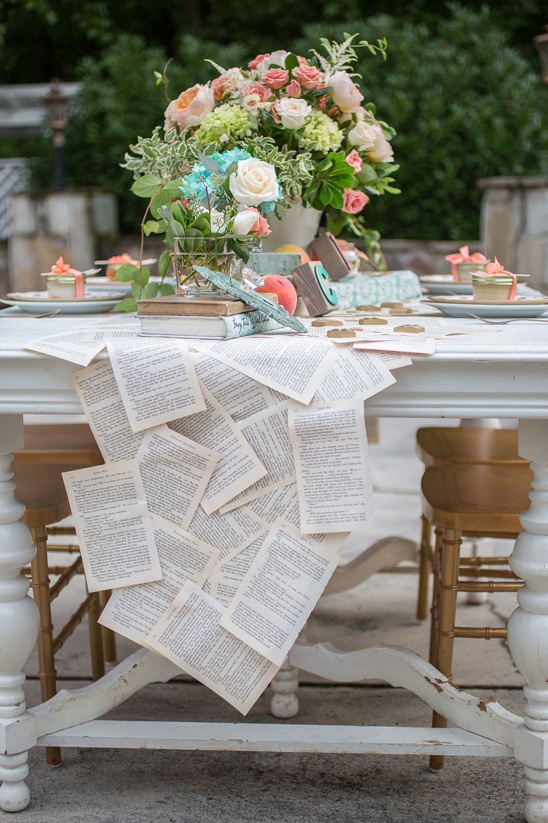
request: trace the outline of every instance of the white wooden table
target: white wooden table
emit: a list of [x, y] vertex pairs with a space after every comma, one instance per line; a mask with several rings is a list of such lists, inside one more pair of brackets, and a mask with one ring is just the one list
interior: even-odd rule
[[394, 647], [381, 647], [344, 654], [325, 646], [296, 645], [291, 655], [291, 665], [342, 682], [372, 678], [409, 689], [450, 720], [457, 727], [448, 729], [270, 724], [170, 723], [96, 720], [150, 682], [165, 682], [179, 672], [170, 662], [145, 650], [138, 651], [94, 684], [72, 692], [64, 690], [48, 702], [28, 711], [25, 706], [23, 669], [37, 639], [38, 614], [20, 570], [32, 560], [34, 549], [28, 531], [20, 520], [24, 509], [14, 498], [10, 454], [23, 445], [23, 413], [72, 414], [81, 411], [68, 376], [75, 365], [23, 351], [24, 341], [93, 321], [93, 318], [10, 319], [0, 317], [0, 777], [0, 807], [8, 812], [24, 809], [30, 800], [26, 783], [28, 750], [35, 745], [95, 747], [314, 752], [512, 756], [524, 764], [527, 796], [525, 818], [530, 823], [548, 823], [548, 324], [527, 322], [501, 326], [500, 333], [469, 336], [441, 343], [437, 354], [396, 372], [397, 383], [366, 403], [368, 415], [380, 417], [493, 417], [520, 418], [520, 455], [532, 461], [533, 476], [530, 509], [522, 517], [524, 530], [515, 544], [510, 567], [527, 582], [518, 595], [519, 605], [510, 620], [508, 641], [515, 663], [525, 679], [526, 717], [518, 717], [494, 702], [484, 702], [453, 687], [440, 673], [412, 652]]

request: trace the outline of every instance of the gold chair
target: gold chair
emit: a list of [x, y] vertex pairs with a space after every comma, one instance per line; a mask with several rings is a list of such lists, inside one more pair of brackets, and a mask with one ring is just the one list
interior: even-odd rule
[[[28, 525], [37, 548], [37, 553], [28, 571], [40, 616], [40, 627], [38, 643], [39, 673], [42, 699], [47, 700], [56, 693], [55, 655], [65, 643], [82, 620], [88, 615], [92, 674], [94, 680], [104, 675], [104, 659], [115, 661], [116, 655], [114, 636], [112, 632], [104, 630], [97, 622], [102, 607], [106, 602], [110, 593], [87, 594], [74, 613], [54, 637], [51, 604], [76, 575], [84, 574], [78, 545], [53, 545], [47, 541], [50, 534], [75, 534], [73, 527], [51, 527], [71, 514], [62, 476], [62, 472], [99, 464], [104, 462], [89, 427], [84, 424], [71, 424], [66, 426], [25, 426], [25, 447], [14, 455], [13, 467], [18, 499], [26, 506], [24, 522]], [[79, 555], [70, 565], [51, 565], [48, 560], [48, 550]], [[60, 765], [60, 749], [49, 747], [46, 751], [47, 762], [51, 765]], [[50, 585], [50, 575], [57, 579]]]
[[[515, 539], [522, 529], [518, 515], [529, 507], [530, 480], [532, 473], [527, 464], [488, 466], [490, 465], [432, 465], [424, 473], [421, 485], [422, 512], [429, 525], [435, 529], [436, 538], [435, 547], [430, 556], [430, 564], [434, 572], [434, 587], [432, 605], [430, 660], [448, 679], [452, 679], [452, 670], [454, 639], [460, 637], [489, 639], [507, 637], [507, 628], [473, 627], [456, 626], [457, 592], [486, 592], [517, 591], [523, 584], [508, 567], [508, 557], [488, 557], [460, 558], [460, 547], [463, 536], [509, 538]], [[430, 768], [437, 771], [443, 767], [443, 757], [435, 756], [430, 759]], [[434, 712], [433, 727], [446, 727], [446, 719]], [[485, 577], [487, 566], [491, 580], [479, 579]]]
[[[511, 429], [499, 429], [459, 426], [461, 427], [425, 427], [418, 429], [416, 437], [416, 452], [426, 468], [431, 466], [448, 464], [457, 465], [477, 464], [492, 465], [528, 465], [526, 461], [518, 456], [518, 431]], [[432, 537], [430, 524], [423, 514], [422, 518], [418, 596], [417, 605], [417, 619], [425, 620], [428, 613], [428, 591], [429, 587], [431, 543]]]

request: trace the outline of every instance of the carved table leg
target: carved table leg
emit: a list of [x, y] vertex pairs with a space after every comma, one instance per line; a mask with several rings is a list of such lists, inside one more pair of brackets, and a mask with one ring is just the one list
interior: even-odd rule
[[[34, 602], [28, 595], [29, 583], [20, 571], [33, 559], [35, 549], [28, 529], [21, 520], [25, 507], [14, 498], [13, 473], [11, 469], [12, 451], [23, 447], [23, 417], [18, 415], [1, 415], [0, 420], [0, 660], [0, 720], [8, 721], [20, 717], [26, 710], [23, 686], [25, 679], [22, 669], [30, 655], [37, 639], [39, 624], [38, 611]], [[27, 751], [5, 753], [5, 749], [0, 755], [0, 778], [3, 782], [0, 788], [0, 808], [6, 811], [20, 811], [29, 804], [29, 793], [25, 780], [28, 774]]]
[[273, 679], [270, 685], [271, 689], [274, 693], [271, 699], [270, 709], [273, 716], [282, 719], [287, 719], [297, 716], [299, 709], [299, 701], [296, 693], [299, 685], [299, 670], [291, 665], [287, 657], [280, 669]]
[[[519, 606], [511, 616], [508, 628], [508, 642], [515, 664], [525, 679], [524, 695], [526, 699], [525, 724], [527, 728], [540, 734], [548, 744], [548, 420], [520, 421], [519, 442], [519, 455], [531, 461], [533, 473], [530, 508], [520, 516], [524, 531], [518, 536], [510, 562], [511, 569], [527, 583], [517, 594]], [[548, 770], [539, 759], [538, 768], [532, 766], [529, 758], [529, 765], [525, 766], [526, 788], [527, 797], [525, 817], [528, 823], [548, 823]]]

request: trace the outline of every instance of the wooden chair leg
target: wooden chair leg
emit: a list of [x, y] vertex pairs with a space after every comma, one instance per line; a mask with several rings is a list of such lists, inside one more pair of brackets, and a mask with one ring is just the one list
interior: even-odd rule
[[[106, 663], [117, 663], [116, 640], [115, 632], [102, 626], [103, 638], [104, 658]], [[104, 608], [107, 604], [111, 594], [111, 591], [104, 591], [100, 593], [100, 599], [101, 607]]]
[[435, 529], [435, 543], [434, 558], [435, 566], [433, 569], [433, 585], [431, 615], [430, 638], [429, 660], [432, 665], [437, 667], [437, 639], [439, 606], [439, 577], [441, 561], [442, 539], [442, 529]]
[[98, 621], [101, 611], [101, 607], [98, 593], [92, 599], [88, 614], [88, 620], [92, 669], [92, 679], [95, 681], [104, 676], [105, 670], [103, 648], [102, 628]]
[[[31, 532], [37, 551], [36, 555], [31, 564], [31, 585], [40, 616], [40, 625], [38, 641], [39, 674], [42, 702], [47, 701], [56, 694], [56, 675], [53, 646], [53, 626], [51, 614], [50, 588], [48, 570], [47, 541], [47, 535], [45, 526], [32, 526]], [[46, 760], [49, 766], [57, 766], [61, 764], [61, 751], [59, 747], [46, 747]]]
[[[452, 668], [458, 585], [458, 580], [460, 557], [460, 547], [462, 540], [461, 532], [453, 529], [444, 529], [442, 539], [441, 571], [439, 585], [439, 605], [437, 635], [437, 667], [449, 680], [452, 676]], [[430, 756], [430, 770], [437, 771], [443, 768], [444, 756]], [[447, 719], [435, 712], [433, 712], [433, 728], [445, 728], [447, 724]]]
[[430, 573], [431, 569], [430, 562], [431, 526], [427, 519], [423, 514], [422, 522], [419, 569], [419, 581], [417, 607], [417, 620], [424, 620], [427, 618], [428, 608], [428, 594]]

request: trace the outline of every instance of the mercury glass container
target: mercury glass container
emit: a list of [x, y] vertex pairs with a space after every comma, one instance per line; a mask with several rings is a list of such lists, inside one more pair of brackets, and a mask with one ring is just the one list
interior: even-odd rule
[[492, 302], [504, 302], [509, 300], [514, 284], [514, 279], [512, 275], [503, 274], [485, 275], [480, 272], [476, 272], [472, 273], [473, 294], [474, 301], [479, 302], [485, 301]]
[[[73, 274], [66, 273], [62, 274], [54, 273], [49, 273], [45, 275], [46, 279], [46, 284], [49, 298], [62, 300], [69, 299], [74, 299], [76, 295], [76, 280]], [[85, 275], [83, 275], [84, 283], [85, 285]]]

